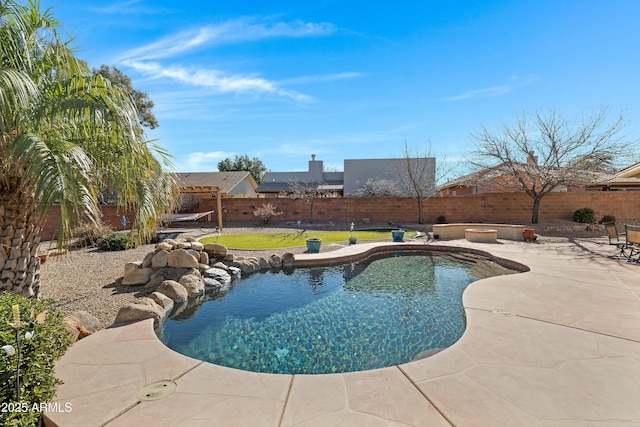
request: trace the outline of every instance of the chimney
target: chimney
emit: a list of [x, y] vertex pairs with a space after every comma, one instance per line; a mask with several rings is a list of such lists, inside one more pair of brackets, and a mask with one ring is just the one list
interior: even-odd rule
[[311, 154], [311, 160], [314, 161], [315, 161], [316, 155], [317, 154]]
[[532, 166], [533, 166], [537, 165], [538, 161], [538, 156], [536, 156], [534, 155], [534, 151], [529, 151], [528, 154], [527, 161], [527, 165]]

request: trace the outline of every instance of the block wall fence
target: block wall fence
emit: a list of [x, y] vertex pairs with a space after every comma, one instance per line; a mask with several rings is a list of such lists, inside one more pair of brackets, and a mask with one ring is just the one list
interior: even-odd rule
[[[524, 193], [484, 193], [486, 194], [451, 197], [434, 197], [427, 200], [424, 206], [425, 223], [435, 223], [438, 216], [444, 215], [449, 222], [529, 223], [531, 217], [532, 199]], [[357, 222], [363, 218], [368, 218], [373, 223], [418, 223], [418, 206], [411, 198], [330, 198], [314, 200], [313, 221], [317, 223], [338, 222]], [[605, 215], [612, 215], [621, 220], [640, 220], [640, 191], [637, 192], [584, 192], [550, 193], [542, 199], [539, 214], [539, 221], [545, 221], [557, 219], [572, 220], [575, 210], [586, 207], [593, 208], [598, 219]], [[253, 215], [254, 209], [268, 203], [275, 205], [282, 214], [274, 218], [273, 222], [309, 221], [309, 210], [303, 201], [289, 199], [240, 198], [222, 199], [223, 213], [223, 223], [259, 223], [259, 219]], [[126, 215], [131, 223], [131, 214], [118, 209], [113, 206], [102, 206], [103, 221], [116, 230], [124, 229], [120, 222], [122, 216]], [[41, 233], [42, 239], [49, 239], [59, 218], [59, 209], [54, 206]], [[202, 212], [216, 209], [216, 199], [206, 199], [201, 202], [198, 210]], [[208, 221], [205, 216], [199, 222]]]

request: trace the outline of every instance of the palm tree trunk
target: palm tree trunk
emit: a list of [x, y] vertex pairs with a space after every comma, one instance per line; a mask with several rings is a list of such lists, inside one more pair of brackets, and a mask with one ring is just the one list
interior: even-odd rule
[[40, 262], [37, 255], [40, 242], [40, 216], [32, 196], [28, 195], [23, 192], [11, 191], [0, 191], [0, 291], [5, 290], [28, 297], [39, 297], [39, 284]]

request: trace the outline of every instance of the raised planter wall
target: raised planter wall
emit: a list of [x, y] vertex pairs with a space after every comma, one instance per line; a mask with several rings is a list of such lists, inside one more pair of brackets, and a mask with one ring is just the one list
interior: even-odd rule
[[[524, 193], [486, 193], [479, 195], [448, 197], [432, 197], [425, 202], [425, 223], [435, 223], [438, 216], [444, 215], [449, 222], [529, 223], [531, 216], [532, 199]], [[416, 202], [409, 198], [333, 198], [331, 199], [317, 199], [314, 203], [313, 221], [318, 223], [337, 222], [354, 222], [359, 225], [365, 217], [372, 223], [418, 223], [418, 212]], [[541, 203], [539, 215], [539, 221], [558, 219], [572, 220], [575, 210], [585, 207], [593, 208], [597, 218], [607, 215], [612, 215], [621, 220], [640, 219], [640, 191], [634, 192], [582, 192], [552, 193], [544, 197]], [[309, 221], [309, 210], [303, 201], [289, 199], [241, 198], [222, 199], [224, 223], [260, 223], [259, 219], [253, 215], [254, 209], [268, 203], [275, 205], [283, 214], [274, 218], [274, 222]], [[122, 229], [120, 222], [123, 212], [112, 206], [103, 206], [103, 219], [115, 229]], [[41, 235], [43, 239], [50, 239], [55, 225], [59, 218], [59, 209], [55, 205], [49, 216]], [[216, 210], [216, 199], [206, 199], [200, 204], [199, 211]], [[198, 222], [207, 222], [206, 216]], [[131, 215], [127, 213], [127, 217], [131, 221]]]

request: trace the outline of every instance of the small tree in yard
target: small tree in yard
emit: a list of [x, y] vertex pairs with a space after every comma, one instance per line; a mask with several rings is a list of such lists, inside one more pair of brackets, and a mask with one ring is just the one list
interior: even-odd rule
[[559, 112], [552, 110], [547, 114], [522, 114], [513, 126], [504, 124], [497, 130], [490, 130], [484, 127], [472, 136], [476, 142], [476, 157], [468, 161], [477, 172], [472, 175], [475, 183], [484, 182], [502, 175], [508, 178], [500, 183], [516, 191], [523, 191], [533, 199], [531, 223], [537, 223], [540, 203], [543, 197], [559, 186], [583, 186], [594, 183], [603, 171], [609, 170], [614, 166], [612, 161], [622, 164], [628, 163], [637, 150], [637, 142], [625, 142], [619, 134], [625, 125], [622, 115], [612, 121], [608, 121], [608, 109], [601, 109], [588, 117], [583, 117], [578, 120], [568, 120]]
[[278, 216], [283, 214], [283, 212], [277, 212], [277, 206], [270, 203], [266, 203], [260, 207], [256, 207], [253, 212], [253, 215], [260, 218], [263, 225], [268, 224], [273, 217]]
[[402, 152], [402, 158], [392, 164], [392, 168], [397, 180], [397, 184], [403, 195], [411, 198], [417, 203], [418, 209], [418, 223], [424, 223], [424, 202], [435, 194], [436, 182], [442, 179], [450, 173], [457, 165], [447, 160], [446, 155], [437, 165], [433, 153], [431, 143], [427, 143], [424, 148], [410, 147], [405, 140]]
[[310, 182], [292, 181], [290, 184], [292, 192], [289, 196], [294, 199], [300, 199], [304, 201], [309, 210], [309, 222], [313, 224], [313, 215], [314, 201], [319, 198], [326, 198], [331, 197], [332, 191], [327, 189], [322, 188], [322, 182]]

